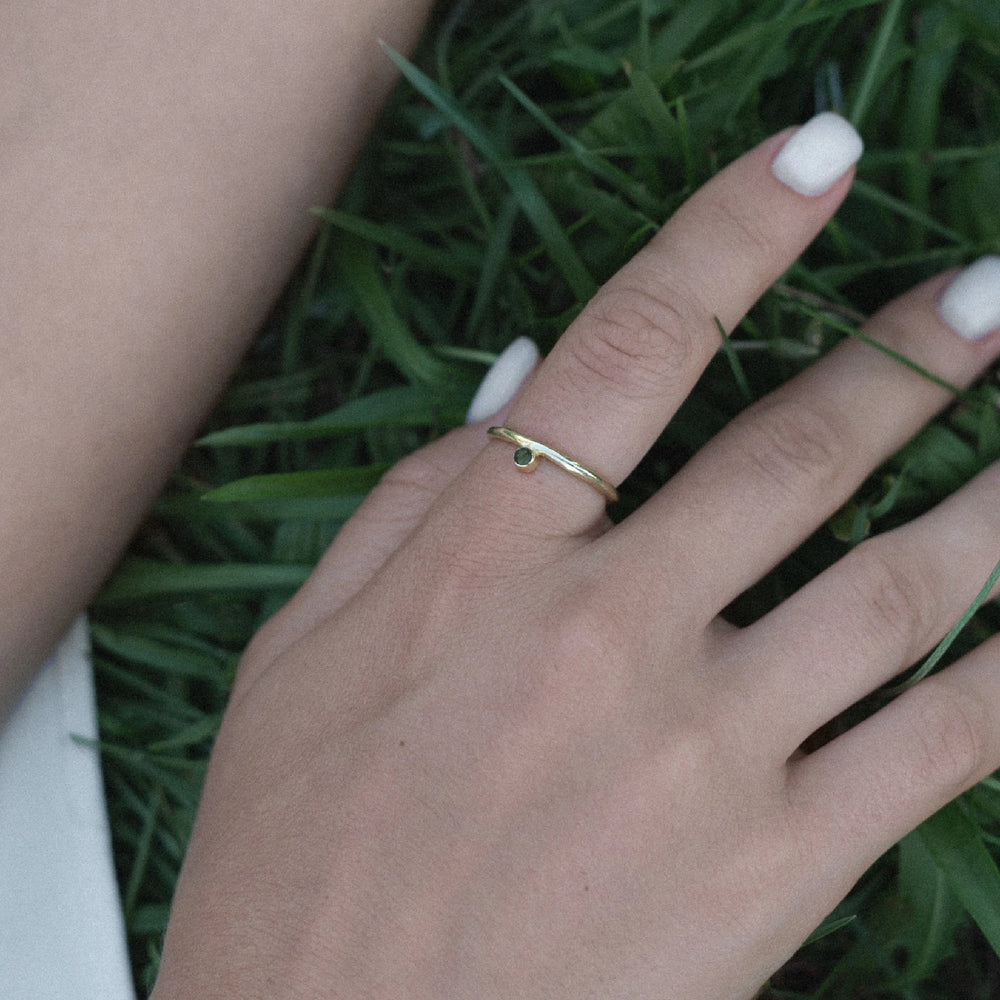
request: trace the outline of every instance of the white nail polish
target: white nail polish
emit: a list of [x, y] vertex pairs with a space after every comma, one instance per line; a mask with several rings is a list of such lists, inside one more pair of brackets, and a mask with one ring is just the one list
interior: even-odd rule
[[520, 337], [510, 344], [500, 355], [488, 371], [477, 391], [469, 408], [466, 419], [467, 424], [475, 423], [490, 417], [511, 401], [526, 378], [535, 368], [539, 359], [539, 351], [533, 341], [526, 337]]
[[797, 130], [785, 144], [773, 161], [772, 172], [777, 179], [798, 193], [814, 198], [824, 193], [858, 161], [863, 151], [863, 143], [858, 133], [846, 119], [832, 112], [822, 112]]
[[1000, 256], [985, 256], [962, 271], [955, 277], [938, 302], [938, 312], [943, 321], [964, 339], [971, 341], [980, 339], [1000, 326]]

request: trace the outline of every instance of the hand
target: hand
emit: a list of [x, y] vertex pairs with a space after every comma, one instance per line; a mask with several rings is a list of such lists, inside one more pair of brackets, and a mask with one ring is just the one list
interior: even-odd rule
[[[484, 424], [458, 430], [396, 466], [343, 531], [304, 589], [260, 634], [247, 653], [217, 745], [167, 940], [157, 997], [530, 998], [747, 998], [820, 922], [873, 860], [919, 821], [1000, 764], [1000, 641], [995, 639], [812, 754], [799, 749], [819, 727], [928, 651], [974, 598], [1000, 550], [1000, 477], [994, 468], [917, 522], [866, 542], [755, 625], [740, 630], [718, 618], [719, 611], [802, 541], [947, 400], [947, 392], [871, 347], [852, 339], [735, 421], [636, 513], [612, 529], [597, 491], [548, 462], [528, 477], [512, 467], [510, 445], [486, 440]], [[747, 154], [706, 185], [596, 297], [498, 421], [578, 458], [617, 484], [641, 459], [718, 347], [717, 317], [728, 330], [815, 236], [848, 191], [851, 171], [811, 198], [792, 191], [770, 171], [785, 133]], [[935, 305], [952, 278], [946, 274], [896, 300], [868, 322], [865, 333], [957, 385], [969, 382], [1000, 350], [1000, 335], [963, 340], [941, 320]]]

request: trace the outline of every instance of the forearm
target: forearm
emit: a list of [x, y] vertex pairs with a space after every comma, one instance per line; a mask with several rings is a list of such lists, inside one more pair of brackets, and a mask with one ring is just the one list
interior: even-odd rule
[[221, 0], [212, 4], [80, 0], [42, 6], [23, 0], [8, 7], [0, 51], [0, 220], [0, 330], [4, 362], [0, 372], [0, 457], [5, 473], [0, 480], [0, 712], [6, 709], [34, 666], [106, 574], [282, 286], [312, 232], [310, 206], [330, 199], [393, 81], [389, 63], [378, 51], [378, 37], [405, 48], [418, 33], [430, 0], [332, 0], [292, 3], [281, 0]]

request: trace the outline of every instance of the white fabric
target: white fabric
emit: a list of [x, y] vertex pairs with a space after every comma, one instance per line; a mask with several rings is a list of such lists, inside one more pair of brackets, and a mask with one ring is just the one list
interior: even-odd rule
[[0, 736], [0, 999], [5, 1000], [135, 1000], [112, 856], [98, 752], [75, 741], [74, 735], [92, 739], [97, 735], [96, 708], [86, 620], [80, 618], [18, 706]]

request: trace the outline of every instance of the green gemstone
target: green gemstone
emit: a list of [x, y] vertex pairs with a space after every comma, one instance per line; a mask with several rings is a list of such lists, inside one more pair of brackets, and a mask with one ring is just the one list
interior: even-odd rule
[[531, 449], [527, 447], [520, 447], [514, 453], [513, 458], [516, 465], [521, 468], [526, 468], [532, 465], [535, 460], [535, 456]]

